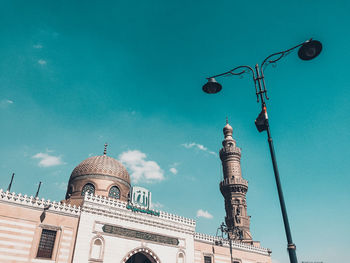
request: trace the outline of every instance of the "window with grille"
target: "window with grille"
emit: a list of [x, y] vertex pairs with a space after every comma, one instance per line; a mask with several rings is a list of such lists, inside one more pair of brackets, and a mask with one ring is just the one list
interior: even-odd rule
[[88, 183], [86, 184], [85, 184], [82, 190], [81, 195], [83, 196], [87, 193], [91, 194], [95, 194], [95, 188], [93, 184], [89, 183]]
[[109, 197], [117, 199], [120, 199], [120, 191], [118, 187], [116, 186], [115, 186], [111, 187], [111, 188], [108, 195]]
[[212, 263], [212, 258], [209, 256], [204, 256], [204, 263]]
[[57, 231], [45, 229], [42, 230], [42, 231], [38, 249], [37, 256], [37, 257], [46, 258], [51, 258], [52, 256], [53, 250], [55, 243], [56, 235]]

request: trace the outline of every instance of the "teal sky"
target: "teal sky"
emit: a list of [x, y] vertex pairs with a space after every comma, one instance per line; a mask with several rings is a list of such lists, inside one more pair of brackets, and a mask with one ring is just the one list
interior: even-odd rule
[[[215, 95], [204, 94], [201, 89], [206, 77], [226, 71], [239, 65], [255, 65], [271, 53], [287, 49], [312, 37], [323, 42], [323, 51], [317, 59], [307, 62], [301, 61], [294, 52], [279, 62], [276, 68], [270, 67], [265, 70], [266, 83], [269, 92], [268, 111], [290, 223], [299, 261], [333, 263], [350, 261], [348, 250], [350, 230], [348, 220], [350, 216], [349, 205], [350, 107], [349, 50], [350, 34], [349, 1], [306, 0], [302, 1], [112, 1], [0, 1], [0, 78], [1, 166], [0, 187], [6, 189], [12, 172], [16, 173], [12, 191], [34, 196], [39, 181], [43, 182], [40, 196], [53, 200], [64, 199], [66, 184], [74, 167], [87, 157], [102, 154], [104, 142], [109, 142], [108, 155], [126, 160], [131, 175], [138, 167], [137, 184], [151, 190], [154, 203], [162, 210], [197, 219], [197, 232], [213, 234], [224, 218], [224, 202], [220, 192], [221, 164], [217, 154], [223, 138], [222, 130], [227, 115], [234, 130], [234, 137], [242, 150], [242, 173], [249, 182], [247, 199], [253, 237], [272, 250], [273, 262], [288, 262], [285, 236], [265, 133], [259, 134], [253, 123], [260, 110], [255, 98], [253, 82], [249, 76], [222, 78], [223, 91]], [[196, 216], [199, 209], [210, 213], [209, 218]]]

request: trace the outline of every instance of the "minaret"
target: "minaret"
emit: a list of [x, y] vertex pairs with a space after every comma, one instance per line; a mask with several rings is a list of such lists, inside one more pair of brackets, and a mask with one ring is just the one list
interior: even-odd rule
[[223, 172], [223, 181], [220, 182], [220, 190], [225, 200], [225, 205], [226, 215], [225, 219], [226, 225], [229, 231], [229, 238], [235, 240], [241, 240], [242, 242], [251, 243], [252, 241], [252, 237], [250, 231], [250, 218], [247, 214], [246, 194], [248, 189], [248, 181], [242, 178], [240, 162], [241, 156], [241, 148], [236, 147], [236, 143], [232, 136], [233, 130], [226, 119], [226, 125], [223, 130], [224, 136], [225, 138], [222, 143], [223, 147], [220, 151], [220, 158], [222, 162]]

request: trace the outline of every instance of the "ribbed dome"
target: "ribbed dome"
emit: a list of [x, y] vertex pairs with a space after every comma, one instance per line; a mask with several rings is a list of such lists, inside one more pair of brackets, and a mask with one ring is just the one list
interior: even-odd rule
[[130, 178], [128, 173], [126, 169], [120, 162], [113, 158], [106, 155], [102, 155], [100, 156], [96, 156], [88, 158], [83, 161], [77, 166], [76, 166], [71, 175], [71, 181], [75, 177], [83, 175], [107, 175], [117, 177], [126, 181], [130, 184]]

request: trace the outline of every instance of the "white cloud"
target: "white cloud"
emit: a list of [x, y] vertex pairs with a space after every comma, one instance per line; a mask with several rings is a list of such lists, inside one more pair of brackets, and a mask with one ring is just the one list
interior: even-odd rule
[[37, 45], [33, 45], [33, 48], [38, 49], [40, 49], [44, 47], [40, 44], [35, 44]]
[[129, 150], [119, 155], [119, 160], [128, 168], [131, 173], [131, 178], [134, 183], [140, 182], [149, 182], [160, 181], [164, 179], [164, 172], [156, 162], [152, 161], [146, 160], [146, 154], [140, 151], [136, 150]]
[[64, 163], [61, 158], [61, 156], [56, 156], [50, 155], [47, 153], [40, 153], [42, 152], [35, 154], [35, 155], [31, 157], [35, 159], [40, 159], [39, 163], [38, 164], [39, 167], [48, 167], [60, 165], [64, 164]]
[[164, 205], [158, 202], [152, 202], [151, 205], [151, 209], [155, 209], [158, 210], [164, 207]]
[[204, 151], [208, 153], [216, 156], [217, 154], [215, 152], [211, 151], [206, 147], [203, 145], [192, 142], [193, 143], [185, 143], [181, 145], [188, 149], [193, 148], [195, 148], [199, 150]]
[[209, 219], [212, 219], [213, 218], [213, 214], [212, 216], [208, 211], [205, 211], [201, 209], [200, 208], [197, 212], [197, 216], [196, 214], [197, 217], [201, 217]]
[[38, 60], [38, 63], [41, 65], [46, 65], [47, 63], [47, 61], [42, 59]]
[[173, 167], [168, 170], [175, 175], [179, 172], [178, 171], [176, 168]]
[[12, 100], [8, 99], [4, 99], [0, 101], [0, 106], [1, 108], [5, 108], [14, 103]]

